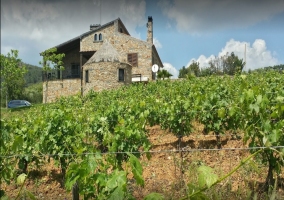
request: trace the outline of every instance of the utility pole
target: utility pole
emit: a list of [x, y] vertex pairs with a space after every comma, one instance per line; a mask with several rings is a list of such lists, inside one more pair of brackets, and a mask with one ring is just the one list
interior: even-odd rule
[[101, 0], [100, 0], [99, 4], [100, 8], [100, 26], [101, 24]]

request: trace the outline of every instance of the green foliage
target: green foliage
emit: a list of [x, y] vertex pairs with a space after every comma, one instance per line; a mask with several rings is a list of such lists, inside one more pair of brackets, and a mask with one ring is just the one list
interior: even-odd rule
[[245, 61], [244, 63], [243, 59], [239, 59], [238, 56], [235, 55], [233, 51], [230, 55], [225, 55], [223, 59], [223, 73], [226, 74], [230, 75], [234, 75], [238, 73], [242, 72], [243, 69], [245, 65]]
[[57, 49], [55, 48], [51, 48], [41, 53], [41, 56], [43, 56], [43, 61], [38, 63], [43, 66], [43, 71], [50, 71], [52, 68], [60, 70], [64, 70], [63, 63], [63, 61], [62, 61], [65, 56], [65, 54], [63, 53], [57, 53]]
[[23, 89], [25, 90], [24, 91], [22, 96], [21, 99], [24, 99], [34, 104], [42, 103], [43, 99], [43, 86], [42, 82], [40, 82], [35, 84], [31, 84]]
[[[23, 99], [28, 101], [32, 103], [33, 104], [38, 103], [42, 103], [43, 98], [42, 91], [42, 68], [40, 67], [35, 66], [27, 64], [20, 62], [19, 66], [25, 66], [26, 68], [26, 72], [24, 76], [24, 80], [26, 80], [22, 83], [24, 84], [19, 87], [21, 89], [20, 93], [16, 93], [18, 94], [10, 99]], [[6, 107], [6, 97], [4, 93], [1, 93], [1, 107]]]
[[11, 50], [6, 56], [2, 54], [1, 55], [1, 64], [0, 62], [1, 68], [1, 96], [7, 97], [6, 98], [6, 106], [8, 106], [7, 104], [9, 100], [14, 99], [20, 98], [23, 92], [25, 83], [24, 76], [26, 72], [26, 67], [21, 65], [21, 61], [18, 57], [18, 51], [16, 50]]
[[23, 173], [24, 174], [20, 174], [17, 178], [16, 184], [18, 185], [22, 185], [24, 183], [27, 176], [27, 175]]
[[188, 78], [188, 77], [193, 75], [198, 77], [198, 75], [199, 77], [201, 72], [200, 69], [199, 62], [197, 62], [193, 61], [186, 69], [183, 65], [182, 69], [179, 70], [179, 76], [177, 77], [182, 78]]
[[139, 185], [144, 186], [144, 180], [142, 176], [143, 169], [141, 164], [139, 160], [134, 156], [133, 155], [128, 153], [130, 166], [131, 166], [132, 172], [136, 181]]
[[42, 82], [42, 73], [43, 69], [40, 67], [32, 65], [25, 63], [22, 64], [25, 65], [27, 70], [27, 72], [24, 77], [25, 79], [26, 85], [29, 86], [31, 84], [35, 84], [41, 82]]
[[249, 73], [254, 73], [254, 72], [258, 73], [262, 73], [267, 71], [272, 70], [278, 71], [283, 73], [284, 68], [284, 64], [278, 64], [280, 65], [269, 66], [262, 68], [258, 68], [253, 70], [249, 70]]
[[213, 174], [213, 169], [207, 166], [200, 166], [197, 171], [198, 171], [198, 175], [199, 187], [202, 188], [206, 186], [208, 188], [209, 188], [218, 180], [218, 176], [214, 173]]
[[166, 70], [165, 69], [161, 69], [163, 70], [158, 71], [157, 75], [158, 79], [163, 79], [163, 81], [166, 77], [167, 79], [170, 78], [172, 76], [174, 76]]
[[220, 75], [225, 75], [223, 74], [229, 75], [233, 75], [240, 74], [242, 71], [245, 65], [245, 63], [244, 61], [234, 54], [234, 52], [231, 52], [231, 54], [227, 53], [226, 55], [218, 57], [217, 56], [209, 61], [209, 67], [201, 67], [200, 72], [200, 76]]
[[41, 56], [43, 56], [43, 61], [39, 62], [40, 65], [42, 65], [42, 67], [44, 74], [44, 80], [46, 84], [45, 97], [44, 102], [47, 103], [48, 85], [48, 81], [50, 77], [48, 77], [49, 72], [53, 70], [59, 70], [60, 72], [60, 78], [62, 78], [62, 74], [61, 71], [64, 70], [63, 63], [63, 59], [65, 56], [65, 54], [63, 53], [57, 53], [57, 49], [55, 48], [51, 48], [41, 53]]
[[[280, 146], [284, 143], [283, 139], [284, 113], [283, 105], [284, 95], [283, 91], [284, 79], [282, 74], [275, 71], [269, 71], [262, 74], [253, 73], [248, 75], [224, 76], [212, 76], [205, 78], [195, 78], [172, 82], [168, 81], [151, 82], [146, 85], [139, 84], [110, 91], [91, 92], [84, 97], [76, 96], [61, 99], [54, 103], [38, 107], [32, 107], [19, 117], [9, 117], [1, 120], [1, 169], [1, 179], [8, 183], [15, 177], [15, 169], [19, 160], [46, 162], [37, 158], [47, 155], [55, 160], [62, 167], [62, 174], [65, 174], [65, 187], [70, 191], [75, 183], [79, 185], [79, 193], [87, 198], [108, 199], [118, 197], [122, 199], [133, 199], [132, 195], [127, 186], [127, 178], [131, 172], [137, 184], [143, 186], [142, 165], [138, 162], [142, 152], [150, 150], [151, 145], [148, 139], [147, 126], [159, 125], [164, 129], [168, 129], [178, 138], [192, 134], [192, 122], [198, 121], [206, 128], [205, 133], [212, 131], [216, 134], [239, 129], [245, 132], [244, 142], [249, 142], [250, 147], [270, 147], [260, 151], [252, 150], [253, 155], [257, 154], [262, 161], [270, 166], [268, 176], [272, 173], [280, 173], [283, 165], [283, 149], [275, 149], [274, 146]], [[206, 167], [201, 167], [198, 171], [199, 185], [188, 185], [189, 196], [202, 189], [213, 187], [215, 183], [224, 179], [222, 177], [217, 180], [212, 170]], [[193, 199], [206, 199], [202, 191], [194, 195]], [[20, 155], [12, 158], [7, 157], [11, 155]]]

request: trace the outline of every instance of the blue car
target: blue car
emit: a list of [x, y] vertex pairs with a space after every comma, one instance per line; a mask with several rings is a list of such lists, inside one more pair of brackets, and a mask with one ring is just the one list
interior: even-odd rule
[[33, 105], [29, 102], [25, 100], [11, 100], [10, 102], [9, 100], [8, 107], [8, 108], [12, 108], [25, 107]]

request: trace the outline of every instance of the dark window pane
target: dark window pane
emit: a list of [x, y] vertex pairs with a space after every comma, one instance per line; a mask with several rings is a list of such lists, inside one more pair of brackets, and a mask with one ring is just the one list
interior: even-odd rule
[[89, 82], [89, 71], [87, 69], [85, 72], [85, 81], [86, 83]]
[[80, 75], [80, 69], [79, 64], [72, 64], [71, 69], [71, 77], [74, 78], [78, 78]]
[[124, 69], [119, 69], [119, 81], [124, 81]]

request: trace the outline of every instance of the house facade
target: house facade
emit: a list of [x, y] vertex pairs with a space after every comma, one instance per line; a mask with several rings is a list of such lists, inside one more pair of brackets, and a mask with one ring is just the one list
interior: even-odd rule
[[65, 70], [49, 72], [45, 77], [43, 85], [43, 102], [46, 103], [54, 101], [61, 96], [67, 96], [81, 93], [83, 96], [91, 90], [95, 91], [99, 91], [107, 89], [114, 89], [124, 85], [128, 85], [134, 82], [147, 81], [155, 80], [155, 75], [152, 71], [152, 67], [155, 63], [160, 67], [164, 67], [153, 43], [153, 21], [152, 17], [148, 17], [147, 30], [147, 40], [145, 41], [132, 37], [127, 30], [122, 22], [119, 18], [103, 25], [91, 25], [89, 31], [81, 35], [66, 42], [56, 46], [57, 52], [66, 54], [63, 60]]

